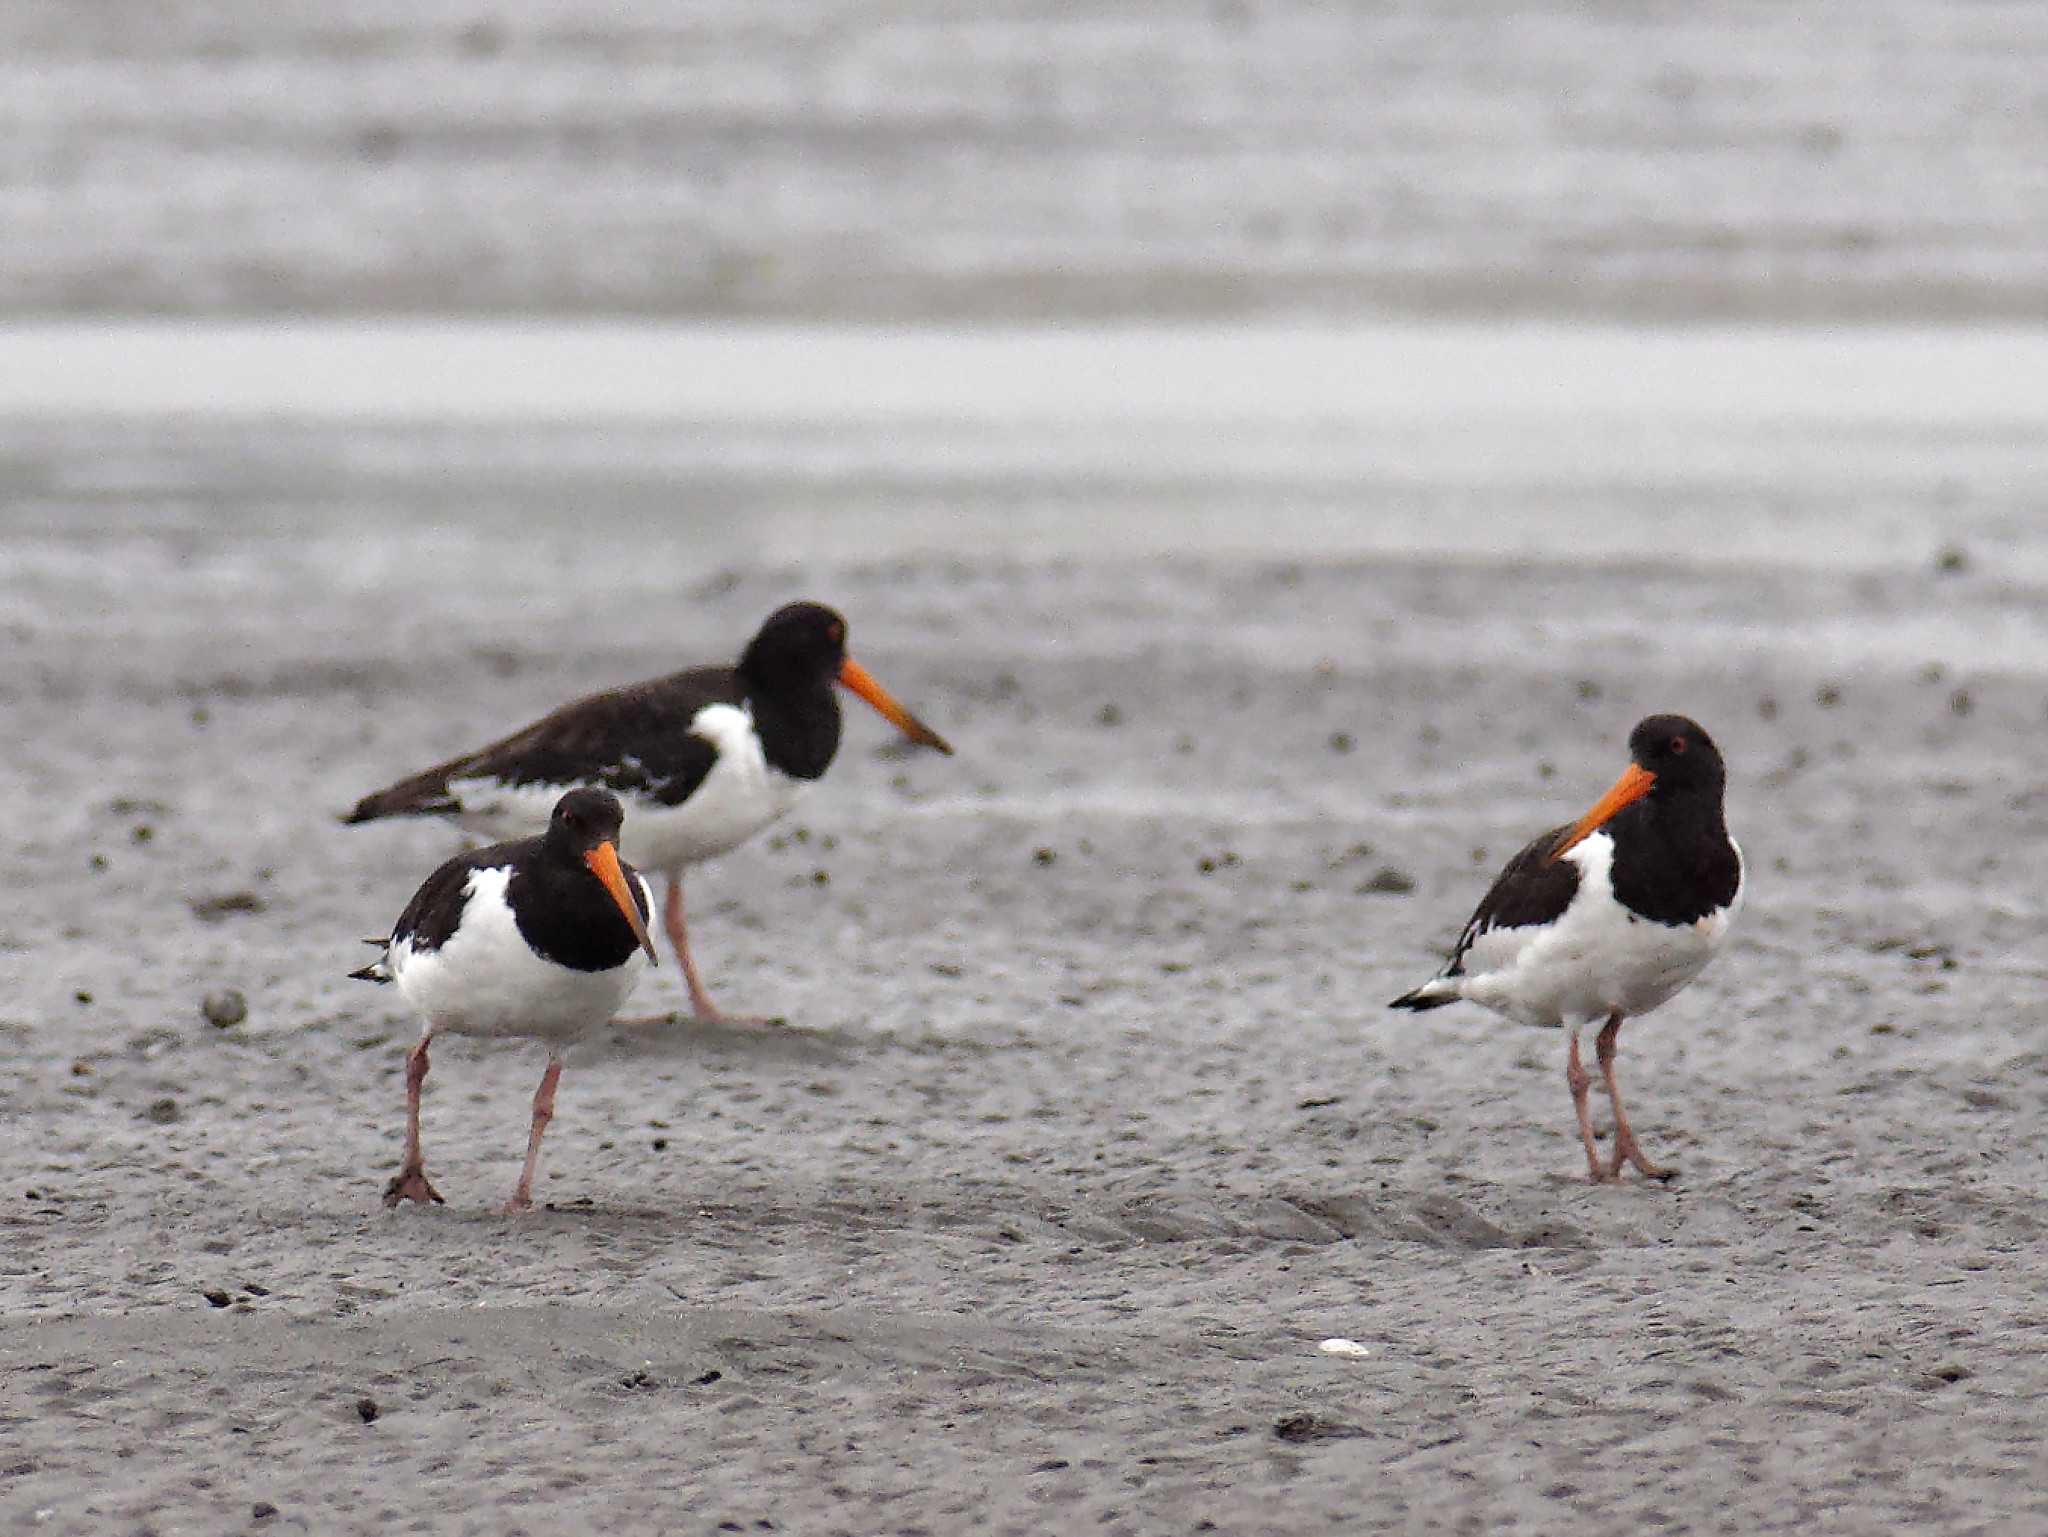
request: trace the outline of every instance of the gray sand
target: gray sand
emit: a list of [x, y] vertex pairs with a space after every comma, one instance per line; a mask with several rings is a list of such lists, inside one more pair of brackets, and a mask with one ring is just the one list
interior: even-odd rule
[[[938, 453], [912, 471], [849, 428], [841, 466], [801, 433], [742, 472], [691, 426], [622, 436], [100, 421], [11, 424], [1, 436], [7, 906], [0, 920], [7, 1241], [0, 1264], [0, 1523], [35, 1531], [1355, 1531], [2030, 1532], [2048, 1523], [2042, 992], [2044, 593], [2024, 560], [2039, 484], [2007, 471], [2042, 445], [1940, 433], [1748, 442], [1748, 457], [1575, 484], [1450, 472], [1517, 456], [1484, 431], [1429, 458], [1396, 433], [1376, 440], [1410, 478], [1325, 485], [1324, 519], [1415, 550], [1317, 562], [1291, 550], [1086, 554], [1088, 518], [1166, 552], [1181, 504], [1215, 510], [1303, 500], [1284, 478], [1181, 487], [1081, 471], [1034, 481]], [[400, 1129], [403, 1004], [343, 977], [451, 841], [429, 825], [342, 829], [333, 818], [359, 792], [586, 688], [729, 652], [774, 603], [809, 592], [845, 607], [859, 656], [963, 749], [954, 761], [903, 752], [855, 705], [840, 762], [803, 811], [693, 880], [698, 951], [723, 1001], [788, 1017], [780, 1029], [623, 1026], [571, 1062], [530, 1218], [491, 1215], [513, 1181], [538, 1050], [446, 1044], [427, 1092], [426, 1145], [447, 1209], [382, 1211]], [[1382, 1005], [1429, 970], [1501, 857], [1605, 787], [1631, 722], [1654, 707], [1697, 713], [1726, 749], [1754, 891], [1731, 949], [1690, 992], [1624, 1034], [1623, 1079], [1647, 1150], [1682, 1167], [1672, 1188], [1583, 1184], [1557, 1038], [1462, 1008], [1415, 1020]], [[1567, 549], [1617, 510], [1691, 532], [1656, 560], [1431, 553], [1431, 510]], [[1783, 487], [1791, 561], [1720, 557], [1714, 530]], [[916, 515], [912, 550], [882, 510], [962, 507], [961, 536]], [[200, 1002], [231, 987], [248, 1018], [216, 1029]], [[671, 970], [640, 1001], [679, 1001]]]

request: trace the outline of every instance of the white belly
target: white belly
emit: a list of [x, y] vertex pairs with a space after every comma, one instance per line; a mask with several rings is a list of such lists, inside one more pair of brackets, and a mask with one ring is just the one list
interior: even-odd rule
[[1690, 924], [1666, 925], [1637, 917], [1613, 898], [1610, 878], [1612, 840], [1595, 835], [1565, 855], [1580, 866], [1580, 887], [1569, 909], [1549, 928], [1496, 929], [1478, 937], [1467, 953], [1461, 995], [1525, 1024], [1576, 1027], [1619, 1013], [1633, 1017], [1656, 1008], [1694, 979], [1720, 949], [1743, 899], [1740, 885], [1731, 904]]
[[[700, 711], [690, 729], [720, 750], [711, 771], [682, 804], [672, 806], [629, 791], [619, 795], [626, 812], [619, 851], [627, 862], [643, 869], [670, 873], [736, 848], [790, 810], [808, 788], [810, 782], [793, 778], [767, 764], [748, 712], [736, 706], [714, 705]], [[453, 780], [449, 790], [462, 806], [458, 819], [462, 825], [492, 841], [531, 836], [545, 829], [554, 806], [571, 785], [502, 785], [493, 780]]]
[[466, 1035], [535, 1037], [557, 1045], [569, 1043], [606, 1023], [624, 1003], [648, 962], [638, 949], [620, 966], [604, 972], [580, 972], [542, 960], [528, 947], [504, 898], [509, 870], [474, 871], [469, 878], [467, 901], [458, 931], [438, 951], [414, 950], [409, 940], [393, 945], [387, 960], [397, 987], [434, 1030]]

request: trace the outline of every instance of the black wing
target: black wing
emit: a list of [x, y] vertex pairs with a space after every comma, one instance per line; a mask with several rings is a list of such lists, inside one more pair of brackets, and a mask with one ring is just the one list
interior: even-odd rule
[[710, 704], [743, 704], [744, 689], [734, 668], [705, 666], [589, 696], [566, 705], [520, 731], [475, 752], [445, 762], [363, 798], [345, 820], [355, 824], [394, 815], [442, 815], [461, 810], [448, 788], [453, 780], [491, 778], [505, 784], [601, 785], [616, 792], [643, 792], [669, 805], [680, 804], [696, 789], [717, 761], [714, 745], [689, 731], [696, 714]]
[[1549, 858], [1549, 852], [1570, 828], [1561, 826], [1541, 834], [1521, 849], [1505, 866], [1462, 931], [1444, 975], [1462, 975], [1464, 957], [1477, 938], [1494, 929], [1533, 926], [1553, 922], [1565, 912], [1579, 889], [1579, 870], [1571, 860]]

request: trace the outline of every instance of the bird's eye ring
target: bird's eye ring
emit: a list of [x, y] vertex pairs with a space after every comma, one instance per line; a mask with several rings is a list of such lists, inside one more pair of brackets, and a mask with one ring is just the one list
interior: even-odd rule
[[1675, 736], [1668, 742], [1668, 749], [1674, 755], [1683, 755], [1687, 749], [1687, 739], [1682, 736]]

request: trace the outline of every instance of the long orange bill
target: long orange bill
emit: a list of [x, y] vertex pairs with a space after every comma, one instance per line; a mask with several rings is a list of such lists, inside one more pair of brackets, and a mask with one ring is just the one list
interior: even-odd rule
[[1545, 864], [1553, 863], [1625, 807], [1647, 794], [1655, 782], [1655, 775], [1632, 762], [1612, 786], [1583, 817], [1564, 833], [1545, 858]]
[[607, 840], [592, 848], [583, 857], [588, 867], [606, 887], [651, 963], [658, 966], [658, 956], [638, 907], [628, 886], [614, 845]]
[[837, 681], [865, 701], [913, 742], [932, 747], [950, 756], [953, 751], [948, 743], [904, 708], [862, 667], [849, 657], [842, 660]]

